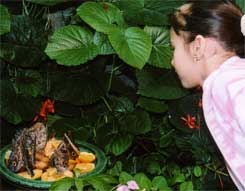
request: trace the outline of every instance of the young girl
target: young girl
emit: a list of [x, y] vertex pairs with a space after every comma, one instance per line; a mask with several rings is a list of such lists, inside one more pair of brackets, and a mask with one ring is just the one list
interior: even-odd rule
[[202, 86], [203, 90], [203, 106], [205, 119], [208, 127], [213, 137], [225, 160], [229, 173], [239, 190], [245, 191], [245, 59], [240, 58], [245, 56], [245, 41], [244, 34], [245, 17], [240, 9], [229, 1], [217, 1], [200, 1], [186, 4], [180, 7], [171, 18], [171, 43], [174, 49], [174, 54], [172, 63], [180, 79], [183, 86], [187, 88], [192, 88], [196, 86]]

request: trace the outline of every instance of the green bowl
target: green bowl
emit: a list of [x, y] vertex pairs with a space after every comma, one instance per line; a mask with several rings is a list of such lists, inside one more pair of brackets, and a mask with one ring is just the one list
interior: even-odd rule
[[[8, 150], [11, 150], [11, 145], [6, 146], [0, 150], [0, 173], [8, 180], [16, 185], [16, 186], [25, 187], [37, 189], [48, 189], [51, 185], [51, 184], [55, 182], [46, 182], [39, 180], [32, 180], [26, 179], [9, 170], [7, 167], [5, 163], [5, 155]], [[84, 142], [80, 141], [76, 141], [76, 145], [79, 147], [80, 151], [88, 152], [92, 152], [96, 155], [95, 168], [94, 170], [81, 176], [81, 177], [85, 177], [95, 175], [101, 173], [104, 169], [106, 165], [107, 161], [105, 155], [102, 150], [91, 144]]]

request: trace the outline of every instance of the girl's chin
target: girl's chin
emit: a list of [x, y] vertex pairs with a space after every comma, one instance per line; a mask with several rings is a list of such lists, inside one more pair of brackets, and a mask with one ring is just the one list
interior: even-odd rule
[[185, 81], [181, 80], [181, 83], [184, 88], [188, 89], [195, 88], [197, 85], [192, 84]]

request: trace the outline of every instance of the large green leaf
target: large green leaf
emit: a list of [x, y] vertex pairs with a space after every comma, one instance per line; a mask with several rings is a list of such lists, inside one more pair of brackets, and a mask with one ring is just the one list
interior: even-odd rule
[[144, 29], [144, 31], [150, 35], [152, 39], [152, 43], [153, 45], [150, 57], [148, 61], [149, 64], [155, 66], [155, 67], [164, 68], [168, 69], [171, 68], [171, 62], [172, 54], [170, 46], [169, 32], [170, 31], [165, 28], [159, 27], [152, 27], [146, 26]]
[[50, 39], [50, 40], [46, 49], [45, 48], [45, 53], [52, 59], [56, 59], [57, 63], [60, 64], [64, 65], [69, 66], [79, 65], [85, 63], [89, 60], [93, 59], [95, 57], [99, 54], [99, 50], [97, 46], [93, 43], [93, 37], [92, 33], [78, 26], [66, 26], [56, 31], [55, 32]]
[[162, 101], [148, 98], [142, 97], [141, 96], [138, 100], [138, 101], [137, 105], [143, 108], [148, 111], [158, 113], [162, 113], [167, 111], [168, 110], [168, 106]]
[[147, 190], [150, 190], [152, 186], [152, 184], [149, 178], [143, 173], [140, 173], [136, 174], [134, 178], [136, 182], [137, 182], [141, 189], [143, 189], [143, 188]]
[[0, 83], [1, 90], [0, 109], [1, 112], [0, 115], [9, 122], [14, 124], [18, 124], [25, 121], [31, 121], [34, 117], [39, 111], [41, 105], [41, 101], [38, 99], [34, 99], [33, 97], [21, 95], [22, 94], [16, 94], [15, 90], [11, 82], [5, 80], [1, 80]]
[[123, 14], [127, 21], [134, 24], [145, 25], [163, 26], [168, 24], [168, 14], [173, 11], [176, 7], [180, 6], [185, 1], [179, 0], [181, 1], [165, 0], [118, 0], [114, 3], [123, 11]]
[[109, 178], [109, 175], [108, 177], [104, 177], [104, 175], [100, 175], [96, 176], [86, 177], [84, 180], [94, 187], [96, 191], [105, 191], [112, 190], [113, 185], [112, 187], [110, 184], [115, 184], [114, 178], [112, 177]]
[[151, 39], [149, 35], [145, 33], [142, 29], [134, 27], [132, 27], [125, 29], [119, 28], [111, 30], [110, 31], [108, 36], [112, 46], [121, 59], [129, 65], [139, 69], [142, 69], [143, 67], [146, 63], [150, 55], [151, 50], [152, 46]]
[[161, 176], [157, 176], [153, 178], [152, 183], [155, 188], [159, 189], [163, 189], [168, 186], [167, 182], [165, 178], [166, 177]]
[[181, 183], [179, 190], [182, 191], [193, 191], [193, 183], [190, 181], [185, 182]]
[[109, 3], [104, 3], [88, 2], [84, 2], [77, 10], [77, 14], [88, 24], [97, 31], [99, 32], [108, 33], [108, 32], [111, 28], [115, 28], [117, 26], [122, 26], [125, 24], [124, 23], [121, 11], [115, 6]]
[[97, 81], [95, 77], [92, 76], [97, 74], [89, 74], [84, 72], [82, 73], [62, 72], [58, 72], [56, 73], [51, 74], [50, 79], [50, 96], [52, 97], [56, 100], [63, 101], [76, 105], [86, 105], [91, 104], [99, 100], [105, 93], [103, 88], [103, 84], [101, 84], [103, 79], [100, 80], [102, 81]]
[[112, 47], [108, 39], [107, 35], [104, 34], [99, 32], [95, 32], [94, 37], [94, 44], [96, 44], [99, 48], [100, 49], [99, 54], [102, 55], [107, 55], [115, 53], [115, 52]]
[[134, 111], [134, 105], [131, 100], [126, 97], [112, 97], [113, 102], [112, 109], [113, 107], [113, 111], [123, 113], [131, 112]]
[[29, 95], [35, 97], [39, 95], [43, 95], [44, 91], [44, 88], [46, 84], [44, 83], [44, 79], [42, 78], [40, 73], [38, 71], [30, 70], [19, 70], [16, 74], [15, 79], [16, 83], [16, 87], [21, 94]]
[[1, 35], [10, 31], [11, 20], [10, 19], [10, 15], [7, 8], [4, 6], [0, 4], [0, 22], [1, 20], [0, 25], [0, 35]]
[[141, 95], [146, 97], [150, 97], [158, 99], [165, 99], [167, 100], [172, 99], [176, 99], [182, 97], [187, 94], [187, 90], [183, 89], [178, 79], [178, 78], [173, 72], [169, 71], [159, 72], [152, 72], [144, 70], [140, 71], [137, 71], [136, 76], [137, 74], [137, 79], [139, 84], [138, 91], [137, 93]]
[[64, 133], [68, 132], [69, 131], [71, 132], [75, 140], [76, 139], [87, 141], [88, 137], [89, 137], [90, 129], [86, 129], [86, 125], [87, 125], [85, 120], [81, 118], [61, 118], [63, 119], [59, 119], [52, 124], [53, 125], [49, 127], [49, 131], [51, 132], [55, 132], [57, 136], [63, 137]]
[[83, 179], [77, 178], [75, 180], [75, 184], [77, 191], [83, 191], [84, 185]]
[[121, 154], [127, 150], [131, 145], [133, 140], [133, 136], [129, 134], [118, 134], [113, 137], [111, 137], [110, 143], [108, 145], [107, 144], [105, 148], [108, 153], [111, 152], [116, 155], [116, 156]]
[[38, 4], [50, 6], [65, 2], [70, 1], [72, 0], [25, 0], [33, 3], [37, 3]]
[[46, 56], [43, 51], [47, 43], [48, 31], [45, 29], [46, 21], [45, 19], [36, 19], [26, 16], [13, 16], [11, 27], [11, 32], [6, 34], [2, 36], [1, 41], [2, 39], [1, 46], [0, 57], [15, 65], [23, 67], [35, 67], [42, 63]]
[[75, 181], [71, 178], [65, 178], [57, 182], [53, 183], [49, 190], [50, 191], [69, 191], [69, 189], [73, 186], [74, 182]]
[[149, 115], [147, 112], [139, 110], [135, 110], [135, 111], [124, 116], [121, 120], [121, 127], [123, 131], [127, 131], [136, 135], [143, 134], [149, 132], [151, 129], [151, 120]]
[[119, 179], [119, 183], [122, 184], [127, 184], [127, 182], [133, 180], [133, 176], [128, 173], [123, 171], [123, 172], [120, 173]]
[[242, 9], [243, 13], [245, 12], [245, 1], [243, 0], [235, 0], [237, 5]]

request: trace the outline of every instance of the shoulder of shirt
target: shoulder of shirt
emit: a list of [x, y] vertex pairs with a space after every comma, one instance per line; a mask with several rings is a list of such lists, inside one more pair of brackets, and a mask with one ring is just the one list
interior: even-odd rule
[[235, 93], [232, 91], [239, 91], [239, 89], [241, 89], [245, 88], [245, 59], [239, 58], [240, 59], [235, 59], [234, 62], [232, 62], [226, 63], [219, 68], [213, 80], [212, 90], [213, 94], [220, 94], [221, 97], [222, 95], [223, 93], [225, 97], [225, 93], [231, 94]]

